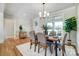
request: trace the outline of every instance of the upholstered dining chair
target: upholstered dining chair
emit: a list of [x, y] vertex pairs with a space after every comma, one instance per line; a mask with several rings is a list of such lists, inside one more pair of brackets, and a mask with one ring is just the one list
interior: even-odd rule
[[35, 34], [35, 31], [30, 31], [29, 34], [31, 39], [30, 42], [30, 50], [33, 44], [34, 44], [34, 51], [36, 51], [36, 47], [38, 42], [37, 38]]
[[[38, 53], [41, 51], [39, 51], [42, 46], [45, 50], [45, 57], [47, 53], [47, 50], [48, 46], [49, 46], [46, 38], [44, 34], [42, 33], [37, 33], [38, 43]], [[50, 43], [50, 42], [49, 41], [49, 43]]]
[[[65, 50], [65, 43], [67, 35], [67, 34], [66, 32], [63, 39], [61, 39], [61, 41], [57, 43], [57, 48], [59, 48], [62, 52], [62, 56], [64, 56]], [[52, 44], [52, 46], [53, 46], [53, 45]]]

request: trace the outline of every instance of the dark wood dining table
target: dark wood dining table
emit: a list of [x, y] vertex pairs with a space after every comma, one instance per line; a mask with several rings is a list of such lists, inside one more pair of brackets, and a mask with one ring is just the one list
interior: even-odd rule
[[48, 41], [55, 42], [55, 56], [59, 55], [57, 53], [57, 41], [59, 41], [59, 39], [54, 37], [46, 36], [47, 40]]

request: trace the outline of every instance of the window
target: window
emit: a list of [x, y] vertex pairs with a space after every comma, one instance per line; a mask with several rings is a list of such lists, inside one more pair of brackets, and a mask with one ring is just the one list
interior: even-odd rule
[[[53, 36], [62, 37], [63, 29], [63, 24], [62, 17], [55, 17], [54, 19], [49, 22], [47, 22], [48, 31], [47, 29], [48, 32], [48, 35]], [[53, 33], [54, 33], [54, 34], [53, 35]]]
[[53, 23], [52, 22], [48, 22], [47, 24], [48, 30], [47, 29], [48, 32], [48, 36], [52, 30], [53, 26]]
[[58, 21], [54, 22], [54, 31], [55, 31], [57, 36], [61, 36], [62, 35], [63, 27], [63, 22], [61, 21]]

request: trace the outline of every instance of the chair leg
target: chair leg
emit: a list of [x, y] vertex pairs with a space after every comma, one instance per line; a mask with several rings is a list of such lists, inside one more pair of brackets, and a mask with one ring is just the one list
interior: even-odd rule
[[61, 48], [59, 48], [59, 51], [61, 51]]
[[51, 46], [51, 55], [53, 53], [54, 47], [55, 46]]
[[36, 43], [35, 46], [34, 53], [36, 50]]
[[40, 49], [40, 44], [38, 44], [38, 54]]
[[45, 48], [45, 57], [47, 53], [47, 48]]
[[36, 40], [36, 45], [37, 47], [38, 43]]
[[62, 56], [64, 56], [64, 46], [62, 46]]
[[30, 50], [32, 46], [32, 41], [30, 44]]
[[66, 52], [65, 47], [64, 49], [65, 54]]

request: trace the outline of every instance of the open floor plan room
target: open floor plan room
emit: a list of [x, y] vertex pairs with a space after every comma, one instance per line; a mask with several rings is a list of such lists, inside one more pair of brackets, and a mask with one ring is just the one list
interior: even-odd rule
[[79, 4], [77, 3], [0, 3], [0, 56], [79, 56], [79, 41], [78, 43], [79, 39]]

